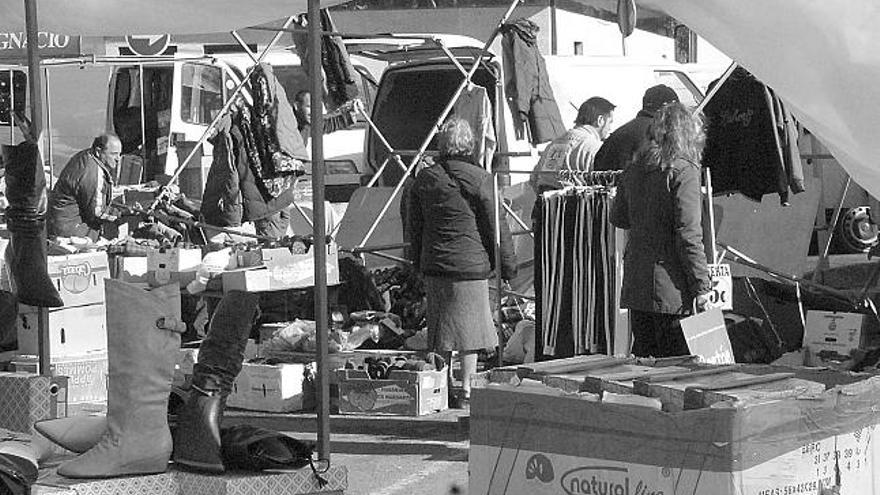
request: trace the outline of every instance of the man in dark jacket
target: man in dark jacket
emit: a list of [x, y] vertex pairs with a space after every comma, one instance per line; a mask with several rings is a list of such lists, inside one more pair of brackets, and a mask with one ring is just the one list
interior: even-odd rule
[[55, 184], [50, 196], [48, 214], [48, 235], [53, 236], [71, 237], [69, 236], [89, 237], [96, 241], [99, 236], [104, 222], [116, 220], [110, 209], [114, 173], [120, 161], [122, 147], [120, 139], [114, 134], [106, 133], [95, 138], [90, 148], [79, 152], [70, 159]]
[[647, 89], [643, 97], [643, 106], [634, 119], [614, 131], [604, 142], [595, 157], [593, 167], [595, 171], [624, 170], [631, 162], [636, 152], [648, 141], [647, 130], [656, 112], [666, 104], [680, 101], [674, 90], [665, 85], [660, 84]]

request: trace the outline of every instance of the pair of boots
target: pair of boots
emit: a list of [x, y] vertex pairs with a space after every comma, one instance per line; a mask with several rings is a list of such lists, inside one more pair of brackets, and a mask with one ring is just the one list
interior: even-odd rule
[[133, 474], [164, 473], [173, 450], [175, 463], [201, 471], [222, 472], [228, 467], [259, 469], [274, 467], [300, 467], [308, 463], [311, 455], [309, 448], [293, 439], [250, 427], [234, 427], [220, 432], [220, 419], [233, 383], [242, 366], [247, 339], [258, 312], [258, 298], [256, 294], [234, 291], [225, 296], [216, 309], [206, 338], [200, 346], [198, 362], [194, 368], [191, 392], [179, 414], [173, 438], [170, 432], [167, 419], [169, 393], [183, 325], [179, 321], [179, 287], [172, 285], [146, 292], [118, 280], [106, 280], [110, 385], [107, 416], [75, 417], [38, 422], [35, 426], [38, 431], [54, 442], [70, 450], [84, 454], [59, 466], [58, 474], [75, 478], [102, 478]]

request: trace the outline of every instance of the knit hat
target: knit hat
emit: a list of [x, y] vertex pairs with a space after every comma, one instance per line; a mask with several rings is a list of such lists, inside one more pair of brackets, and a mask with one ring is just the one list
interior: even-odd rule
[[659, 84], [648, 88], [644, 94], [643, 99], [643, 110], [654, 113], [668, 103], [679, 102], [679, 98], [673, 89], [663, 84]]

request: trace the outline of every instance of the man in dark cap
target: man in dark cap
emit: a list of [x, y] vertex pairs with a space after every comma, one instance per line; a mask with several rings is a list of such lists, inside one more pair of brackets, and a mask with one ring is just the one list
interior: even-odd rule
[[643, 105], [636, 117], [613, 132], [604, 142], [595, 157], [593, 169], [598, 171], [603, 170], [623, 170], [628, 166], [637, 150], [647, 141], [647, 130], [656, 112], [666, 104], [680, 101], [674, 90], [667, 86], [660, 84], [647, 89], [643, 97]]

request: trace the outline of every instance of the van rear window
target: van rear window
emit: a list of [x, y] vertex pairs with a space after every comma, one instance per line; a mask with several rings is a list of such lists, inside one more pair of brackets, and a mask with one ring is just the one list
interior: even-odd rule
[[[373, 120], [386, 139], [402, 156], [413, 155], [422, 143], [448, 103], [463, 79], [462, 73], [455, 68], [427, 67], [386, 72], [375, 99]], [[375, 167], [379, 167], [389, 153], [378, 136], [371, 129], [368, 144], [369, 162]], [[486, 88], [489, 99], [495, 105], [495, 77], [482, 67], [475, 73], [473, 81]], [[399, 166], [387, 167], [383, 175], [384, 182], [396, 181], [402, 175]], [[436, 150], [435, 140], [429, 145], [428, 150]]]

